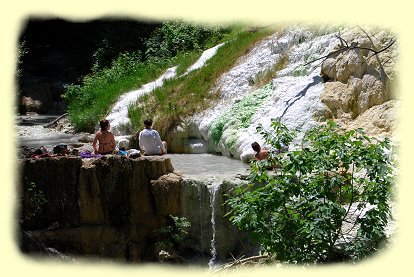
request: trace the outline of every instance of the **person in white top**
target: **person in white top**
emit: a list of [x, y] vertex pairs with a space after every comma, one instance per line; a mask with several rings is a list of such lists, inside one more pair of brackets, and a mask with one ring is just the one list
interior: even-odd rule
[[144, 120], [144, 124], [145, 128], [139, 133], [139, 144], [140, 148], [144, 153], [144, 155], [162, 155], [167, 154], [167, 146], [166, 142], [161, 140], [159, 133], [156, 130], [152, 129], [152, 120], [148, 118]]

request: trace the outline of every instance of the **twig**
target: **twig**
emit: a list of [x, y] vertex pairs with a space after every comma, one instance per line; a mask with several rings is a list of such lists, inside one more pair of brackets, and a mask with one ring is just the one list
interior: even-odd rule
[[48, 128], [55, 124], [61, 119], [64, 117], [65, 117], [69, 114], [68, 113], [64, 113], [64, 114], [55, 119], [51, 122], [44, 125], [44, 127]]
[[264, 258], [268, 258], [270, 256], [266, 255], [259, 255], [255, 256], [252, 256], [247, 258], [241, 259], [236, 259], [236, 260], [229, 263], [223, 265], [214, 272], [217, 272], [224, 270], [235, 266], [249, 262], [256, 261]]

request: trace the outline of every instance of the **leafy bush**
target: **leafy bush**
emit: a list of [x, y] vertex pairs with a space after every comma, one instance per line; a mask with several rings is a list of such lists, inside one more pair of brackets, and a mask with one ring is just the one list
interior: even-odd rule
[[20, 223], [24, 223], [24, 222], [32, 220], [41, 213], [43, 207], [47, 202], [46, 196], [43, 191], [39, 189], [39, 187], [33, 182], [31, 182], [25, 186], [21, 200], [23, 218], [20, 219]]
[[[257, 129], [263, 136], [267, 144], [272, 147], [268, 161], [253, 161], [247, 188], [238, 187], [226, 202], [232, 207], [228, 214], [232, 223], [241, 230], [249, 232], [262, 246], [263, 251], [275, 255], [278, 260], [292, 262], [322, 262], [346, 259], [360, 259], [374, 252], [386, 240], [385, 231], [389, 218], [390, 209], [389, 204], [390, 190], [393, 183], [394, 167], [390, 143], [387, 139], [382, 141], [367, 137], [361, 129], [342, 132], [333, 122], [314, 128], [305, 134], [300, 147], [285, 152], [279, 151], [285, 145], [292, 144], [295, 134], [277, 120], [273, 120], [271, 124], [273, 131], [266, 131], [261, 125]], [[277, 165], [277, 171], [268, 171], [269, 165]]]
[[154, 236], [158, 238], [157, 245], [164, 249], [175, 248], [179, 247], [183, 242], [185, 238], [188, 234], [188, 230], [191, 226], [191, 223], [184, 217], [178, 217], [170, 215], [169, 218], [169, 224], [154, 231]]
[[146, 42], [147, 49], [146, 54], [147, 59], [155, 61], [169, 59], [183, 52], [190, 52], [196, 50], [200, 51], [205, 48], [207, 43], [212, 40], [219, 39], [224, 33], [228, 32], [228, 28], [223, 28], [203, 26], [181, 21], [168, 21], [163, 23], [161, 27], [157, 28], [152, 35]]

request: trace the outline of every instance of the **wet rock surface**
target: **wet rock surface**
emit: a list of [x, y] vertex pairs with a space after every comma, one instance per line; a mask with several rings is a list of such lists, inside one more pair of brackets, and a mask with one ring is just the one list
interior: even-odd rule
[[[109, 155], [98, 158], [83, 159], [79, 157], [69, 156], [19, 160], [20, 172], [19, 192], [23, 200], [19, 212], [21, 227], [37, 242], [68, 255], [108, 257], [124, 261], [154, 261], [158, 259], [158, 255], [154, 231], [168, 224], [169, 215], [186, 217], [190, 221], [192, 226], [187, 237], [182, 246], [182, 255], [201, 256], [209, 257], [211, 251], [213, 231], [216, 235], [214, 246], [217, 250], [217, 257], [224, 261], [231, 254], [236, 256], [249, 241], [235, 229], [224, 216], [226, 209], [223, 205], [225, 196], [240, 180], [233, 183], [224, 180], [211, 182], [206, 180], [185, 181], [182, 175], [176, 172], [168, 156], [150, 156], [131, 159], [116, 155]], [[213, 202], [208, 187], [218, 184], [219, 188]], [[34, 190], [37, 196], [47, 200], [41, 205], [32, 201]], [[215, 220], [215, 230], [212, 230], [212, 220]], [[215, 218], [211, 218], [214, 209]], [[40, 208], [34, 213], [34, 208]]]

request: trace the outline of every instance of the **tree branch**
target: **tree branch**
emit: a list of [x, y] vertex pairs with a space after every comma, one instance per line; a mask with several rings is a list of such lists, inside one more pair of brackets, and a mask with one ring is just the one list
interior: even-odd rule
[[387, 46], [379, 50], [376, 50], [375, 47], [374, 43], [369, 35], [364, 29], [360, 28], [368, 38], [373, 46], [373, 48], [368, 47], [364, 47], [352, 44], [352, 42], [350, 46], [347, 41], [340, 36], [340, 33], [336, 36], [340, 42], [340, 48], [326, 55], [316, 59], [309, 61], [301, 66], [305, 66], [314, 63], [314, 62], [322, 60], [321, 64], [327, 59], [330, 57], [338, 54], [344, 52], [357, 49], [372, 52], [372, 54], [363, 61], [365, 62], [367, 61], [374, 56], [376, 56], [381, 70], [381, 76], [386, 76], [385, 69], [384, 71], [383, 66], [378, 56], [381, 53], [388, 50], [389, 48], [393, 46], [396, 40], [392, 37], [391, 39]]

